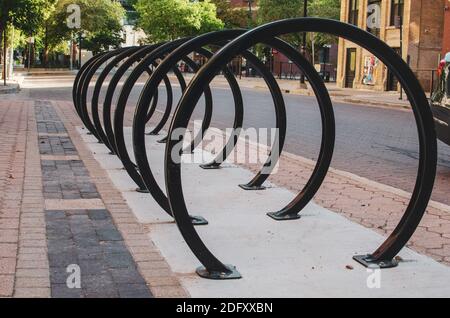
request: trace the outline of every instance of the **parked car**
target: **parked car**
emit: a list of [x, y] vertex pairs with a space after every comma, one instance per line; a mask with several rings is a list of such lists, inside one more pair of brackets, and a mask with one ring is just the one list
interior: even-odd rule
[[440, 63], [438, 70], [438, 78], [439, 82], [432, 94], [430, 103], [434, 117], [436, 129], [437, 134], [439, 139], [448, 145], [450, 145], [450, 51]]

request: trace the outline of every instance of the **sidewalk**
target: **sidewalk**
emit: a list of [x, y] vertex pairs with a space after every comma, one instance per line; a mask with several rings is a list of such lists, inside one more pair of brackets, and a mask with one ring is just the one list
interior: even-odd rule
[[[127, 206], [104, 172], [86, 151], [71, 123], [77, 120], [71, 105], [64, 105], [64, 111], [71, 115], [68, 119], [49, 101], [13, 101], [0, 101], [0, 126], [2, 150], [0, 157], [0, 297], [165, 297], [186, 295], [157, 251], [145, 237], [141, 227], [129, 211]], [[71, 274], [80, 275], [81, 289], [68, 289], [67, 280]]]
[[[115, 157], [108, 155], [106, 149], [85, 133], [71, 102], [53, 102], [16, 98], [0, 101], [0, 228], [0, 297], [121, 297], [256, 296], [280, 296], [284, 290], [282, 282], [294, 293], [285, 296], [314, 296], [325, 290], [324, 296], [371, 296], [418, 295], [449, 296], [450, 292], [446, 283], [450, 277], [450, 207], [432, 201], [420, 227], [401, 256], [403, 261], [397, 269], [383, 271], [387, 288], [374, 293], [365, 287], [366, 270], [351, 261], [352, 254], [370, 252], [385, 235], [391, 232], [401, 216], [408, 201], [409, 194], [342, 171], [332, 170], [321, 190], [300, 221], [287, 224], [272, 222], [264, 215], [268, 208], [278, 208], [300, 189], [311, 173], [312, 163], [302, 157], [286, 154], [282, 159], [278, 173], [271, 177], [272, 188], [264, 192], [243, 193], [236, 185], [261, 167], [252, 165], [224, 169], [207, 174], [198, 170], [192, 171], [189, 207], [197, 206], [198, 211], [210, 220], [210, 227], [199, 229], [220, 257], [239, 266], [245, 279], [237, 283], [204, 281], [192, 272], [198, 264], [179, 236], [174, 223], [158, 210], [150, 196], [132, 191], [134, 187]], [[217, 198], [205, 201], [200, 195], [211, 188], [214, 172], [227, 182]], [[71, 289], [66, 286], [69, 265], [78, 265], [81, 272], [81, 289]], [[163, 144], [152, 152], [154, 159], [162, 160]], [[156, 161], [158, 179], [163, 178], [161, 161]], [[130, 117], [127, 113], [125, 126], [130, 126]], [[290, 253], [288, 258], [282, 252], [286, 249]], [[282, 275], [275, 274], [277, 268], [282, 270]]]
[[20, 90], [20, 85], [18, 82], [12, 81], [8, 81], [6, 86], [3, 85], [3, 80], [0, 84], [0, 95], [7, 94], [14, 94], [19, 92]]

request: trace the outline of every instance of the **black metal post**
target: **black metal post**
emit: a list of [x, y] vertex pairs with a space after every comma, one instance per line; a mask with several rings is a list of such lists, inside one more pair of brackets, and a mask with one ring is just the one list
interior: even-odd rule
[[82, 44], [82, 32], [80, 32], [79, 35], [79, 69], [81, 69], [82, 65], [81, 58], [82, 60], [82, 53], [81, 51], [82, 47], [81, 42]]
[[[306, 51], [307, 33], [305, 32], [303, 32], [302, 39], [302, 44], [301, 51], [302, 55], [306, 57]], [[303, 16], [306, 17], [308, 16], [308, 0], [304, 0]], [[301, 86], [305, 84], [305, 75], [303, 71], [302, 71], [300, 79]]]
[[[403, 60], [403, 20], [402, 16], [398, 16], [399, 23], [400, 37], [400, 55], [402, 58]], [[399, 100], [402, 100], [403, 98], [403, 88], [401, 84], [400, 85], [400, 95]]]

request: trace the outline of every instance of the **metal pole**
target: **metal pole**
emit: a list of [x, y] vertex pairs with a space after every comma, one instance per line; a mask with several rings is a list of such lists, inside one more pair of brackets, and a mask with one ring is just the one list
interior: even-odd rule
[[7, 76], [6, 72], [7, 54], [7, 29], [5, 26], [4, 30], [3, 39], [3, 72], [4, 86], [7, 86]]
[[82, 49], [81, 45], [82, 39], [82, 32], [80, 32], [79, 35], [79, 69], [81, 69], [82, 64], [81, 60], [82, 58], [82, 54], [81, 49]]
[[[301, 51], [302, 55], [306, 57], [306, 49], [307, 33], [305, 32], [303, 32], [302, 45]], [[308, 0], [304, 0], [303, 16], [306, 17], [308, 16]], [[302, 71], [300, 79], [301, 86], [305, 84], [305, 75], [303, 71]]]
[[248, 24], [248, 28], [251, 28], [252, 24], [253, 13], [252, 12], [252, 6], [253, 0], [247, 0], [248, 2], [248, 7], [249, 11], [248, 9], [249, 15]]
[[[401, 16], [399, 16], [398, 19], [399, 19], [400, 29], [400, 55], [403, 60], [403, 20]], [[400, 95], [399, 100], [402, 100], [403, 98], [403, 88], [401, 84], [400, 85]]]
[[71, 34], [70, 45], [70, 50], [69, 48], [70, 52], [69, 52], [70, 54], [70, 69], [72, 72], [73, 68], [73, 47], [74, 43], [73, 38], [73, 33]]
[[9, 70], [8, 75], [11, 80], [13, 77], [14, 58], [14, 35], [15, 29], [13, 25], [12, 32], [13, 30], [12, 35], [11, 44], [10, 53], [10, 57]]
[[31, 35], [29, 39], [28, 43], [29, 41], [28, 54], [28, 73], [30, 73], [31, 63], [31, 48], [32, 42], [32, 38]]

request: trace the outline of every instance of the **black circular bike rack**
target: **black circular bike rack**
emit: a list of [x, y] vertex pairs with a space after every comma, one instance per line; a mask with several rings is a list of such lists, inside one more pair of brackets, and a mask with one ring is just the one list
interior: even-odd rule
[[[205, 169], [218, 169], [235, 147], [243, 124], [245, 107], [238, 82], [227, 67], [234, 57], [243, 56], [263, 78], [270, 91], [274, 104], [278, 134], [264, 166], [249, 183], [239, 186], [244, 190], [264, 190], [263, 184], [272, 173], [272, 168], [282, 153], [286, 134], [286, 110], [281, 90], [272, 74], [251, 50], [257, 44], [276, 49], [289, 58], [305, 74], [316, 96], [320, 110], [322, 126], [322, 139], [318, 159], [310, 178], [304, 187], [290, 203], [278, 211], [266, 213], [275, 221], [286, 221], [300, 218], [300, 213], [319, 190], [329, 170], [334, 150], [335, 136], [335, 123], [332, 103], [322, 79], [312, 65], [293, 47], [279, 38], [287, 34], [307, 32], [321, 32], [344, 38], [357, 44], [373, 54], [395, 74], [409, 98], [418, 130], [420, 153], [416, 184], [409, 203], [398, 225], [386, 240], [372, 253], [353, 257], [355, 261], [365, 266], [388, 268], [397, 266], [396, 256], [412, 236], [420, 222], [430, 199], [436, 173], [437, 155], [437, 144], [433, 118], [425, 94], [413, 72], [397, 53], [375, 36], [352, 25], [333, 20], [314, 18], [297, 18], [273, 22], [250, 30], [229, 30], [208, 33], [197, 37], [187, 38], [140, 48], [121, 49], [95, 56], [82, 67], [75, 80], [73, 92], [74, 106], [83, 123], [90, 132], [122, 160], [127, 171], [142, 191], [148, 191], [164, 210], [173, 217], [187, 245], [203, 266], [196, 270], [200, 276], [212, 279], [234, 279], [242, 277], [234, 266], [224, 264], [209, 250], [196, 231], [194, 224], [208, 224], [203, 218], [190, 216], [185, 202], [181, 178], [181, 157], [185, 154], [194, 151], [210, 126], [213, 110], [210, 83], [221, 72], [229, 83], [235, 105], [235, 112], [233, 128], [239, 132], [231, 136], [222, 150], [212, 162], [200, 166]], [[160, 141], [166, 142], [165, 157], [165, 191], [159, 187], [154, 177], [146, 152], [146, 125], [155, 113], [158, 101], [158, 86], [165, 84], [168, 94], [168, 100], [162, 118], [150, 134], [158, 134], [165, 126], [174, 110], [167, 136]], [[138, 79], [145, 71], [149, 75], [137, 103], [132, 126], [133, 148], [136, 163], [131, 161], [124, 137], [124, 115], [129, 96]], [[192, 141], [189, 147], [176, 151], [182, 143], [193, 113], [202, 95], [205, 96], [205, 111], [201, 131]], [[91, 105], [92, 121], [87, 110], [86, 96], [90, 82], [100, 65], [112, 60], [103, 70], [97, 80]], [[105, 80], [114, 67], [120, 64], [110, 82], [103, 105], [103, 126], [99, 119], [98, 95]], [[168, 74], [172, 71], [177, 76], [183, 93], [175, 108], [169, 94], [171, 89]], [[112, 120], [111, 115], [112, 97], [122, 76], [136, 64], [123, 85]], [[185, 62], [196, 74], [187, 86], [177, 66], [180, 61]], [[208, 61], [200, 69], [188, 56], [193, 53], [203, 55]], [[211, 48], [220, 48], [214, 54]]]

